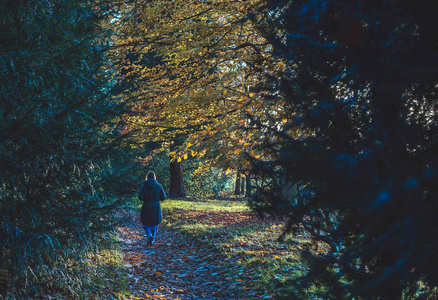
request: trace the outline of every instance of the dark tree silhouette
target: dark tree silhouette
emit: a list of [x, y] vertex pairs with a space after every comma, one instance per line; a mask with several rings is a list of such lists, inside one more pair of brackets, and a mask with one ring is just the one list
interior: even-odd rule
[[236, 173], [235, 188], [234, 194], [236, 195], [240, 195], [241, 193], [241, 175], [239, 171]]
[[[258, 12], [248, 16], [273, 48], [272, 52], [285, 67], [270, 71], [261, 70], [264, 80], [257, 89], [266, 91], [266, 101], [282, 101], [291, 118], [285, 126], [270, 127], [255, 119], [266, 133], [265, 148], [271, 152], [272, 161], [254, 161], [255, 176], [271, 179], [263, 181], [265, 193], [260, 193], [254, 198], [253, 207], [287, 215], [290, 221], [290, 230], [306, 230], [316, 239], [326, 241], [331, 247], [331, 253], [318, 257], [306, 255], [313, 269], [297, 283], [297, 291], [303, 291], [312, 283], [321, 282], [331, 287], [318, 297], [330, 299], [354, 298], [375, 299], [401, 299], [402, 295], [406, 297], [418, 297], [422, 292], [419, 282], [432, 288], [438, 286], [438, 221], [438, 186], [435, 178], [438, 170], [437, 132], [438, 40], [438, 6], [435, 1], [326, 1], [318, 0], [282, 2], [271, 1]], [[269, 198], [269, 207], [263, 204]]]
[[183, 179], [183, 174], [182, 169], [181, 162], [179, 162], [175, 159], [170, 162], [170, 176], [169, 197], [172, 198], [185, 198], [186, 196]]
[[245, 197], [251, 197], [252, 193], [252, 183], [250, 175], [246, 175], [245, 180], [246, 178], [246, 186]]

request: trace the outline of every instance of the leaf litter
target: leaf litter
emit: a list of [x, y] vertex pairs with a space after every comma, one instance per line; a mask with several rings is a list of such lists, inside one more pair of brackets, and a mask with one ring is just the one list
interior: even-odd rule
[[[245, 233], [239, 231], [242, 227], [261, 226], [262, 221], [253, 212], [219, 212], [196, 210], [174, 209], [163, 213], [165, 220], [159, 227], [155, 245], [147, 249], [145, 236], [137, 211], [124, 211], [124, 226], [118, 228], [119, 238], [122, 243], [131, 292], [125, 299], [272, 299], [277, 296], [273, 290], [258, 282], [260, 278], [260, 268], [268, 270], [272, 267], [269, 262], [276, 262], [298, 251], [292, 243], [280, 243], [275, 239], [280, 235], [284, 223], [280, 220], [271, 220], [269, 224], [263, 223], [265, 231]], [[188, 232], [195, 223], [207, 226], [204, 231]], [[281, 267], [285, 274], [275, 274], [274, 279], [279, 280], [290, 273], [289, 268]], [[251, 263], [241, 263], [254, 257], [258, 258]], [[299, 265], [298, 269], [305, 270]], [[188, 225], [186, 229], [181, 228]]]
[[118, 227], [120, 239], [123, 245], [126, 264], [128, 271], [129, 283], [132, 294], [125, 299], [239, 299], [235, 290], [234, 283], [223, 276], [224, 271], [222, 267], [220, 253], [215, 253], [210, 249], [203, 249], [196, 246], [194, 241], [186, 240], [183, 235], [173, 231], [164, 225], [159, 228], [154, 246], [148, 249], [146, 245], [146, 239], [137, 214], [133, 212], [124, 215], [131, 222], [125, 222], [125, 227]]

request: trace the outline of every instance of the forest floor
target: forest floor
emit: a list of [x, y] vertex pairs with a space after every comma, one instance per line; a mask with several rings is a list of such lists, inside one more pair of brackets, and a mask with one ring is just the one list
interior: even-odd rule
[[146, 245], [146, 238], [139, 219], [138, 209], [124, 211], [125, 224], [118, 228], [119, 238], [122, 244], [128, 275], [130, 292], [125, 299], [272, 299], [279, 295], [275, 291], [281, 291], [287, 280], [281, 276], [291, 277], [290, 267], [296, 259], [292, 256], [294, 243], [279, 242], [277, 238], [281, 233], [282, 222], [278, 221], [263, 222], [241, 202], [211, 201], [196, 202], [171, 200], [163, 203], [163, 222], [159, 228], [154, 246], [149, 249]]

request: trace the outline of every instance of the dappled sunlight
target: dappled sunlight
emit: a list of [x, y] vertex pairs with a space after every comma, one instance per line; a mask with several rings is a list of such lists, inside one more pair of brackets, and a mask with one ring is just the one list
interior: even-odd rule
[[321, 243], [317, 246], [307, 234], [287, 234], [280, 239], [284, 233], [286, 221], [278, 218], [260, 219], [256, 213], [249, 211], [244, 200], [167, 200], [162, 203], [163, 211], [163, 222], [159, 227], [156, 244], [153, 248], [147, 248], [144, 233], [139, 220], [139, 212], [136, 203], [133, 210], [126, 209], [120, 217], [126, 221], [117, 228], [119, 239], [124, 246], [125, 264], [132, 293], [127, 299], [137, 299], [136, 297], [147, 299], [191, 299], [200, 296], [207, 298], [211, 297], [226, 298], [232, 299], [239, 298], [258, 299], [262, 297], [269, 299], [288, 294], [293, 286], [290, 281], [305, 275], [310, 270], [301, 260], [302, 250], [309, 250], [316, 254], [328, 252], [327, 246]]
[[176, 230], [203, 247], [219, 253], [225, 257], [220, 263], [229, 268], [225, 273], [227, 277], [234, 279], [242, 296], [257, 300], [259, 294], [269, 298], [288, 294], [292, 288], [291, 281], [300, 277], [307, 273], [309, 269], [301, 259], [301, 251], [308, 250], [315, 254], [323, 254], [329, 251], [328, 246], [322, 243], [314, 243], [308, 235], [303, 233], [295, 235], [289, 234], [280, 239], [284, 232], [286, 224], [285, 220], [273, 218], [261, 220], [255, 212], [241, 212], [237, 206], [235, 210], [231, 209], [234, 205], [240, 205], [238, 201], [228, 201], [225, 206], [216, 200], [205, 200], [201, 202], [192, 202], [184, 201], [171, 203], [170, 209], [164, 210], [166, 217], [164, 223], [171, 231]]

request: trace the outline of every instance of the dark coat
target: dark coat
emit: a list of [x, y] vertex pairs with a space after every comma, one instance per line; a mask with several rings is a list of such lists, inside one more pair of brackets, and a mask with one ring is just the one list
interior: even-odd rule
[[165, 193], [162, 187], [154, 178], [149, 178], [142, 184], [138, 198], [144, 202], [142, 206], [141, 211], [140, 218], [143, 225], [152, 226], [160, 224], [162, 220], [162, 214], [160, 201], [167, 199]]

